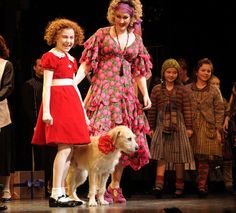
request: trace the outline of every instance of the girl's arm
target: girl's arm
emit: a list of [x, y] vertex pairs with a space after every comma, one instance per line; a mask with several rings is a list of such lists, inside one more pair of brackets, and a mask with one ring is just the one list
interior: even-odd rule
[[151, 101], [149, 97], [147, 86], [146, 79], [143, 75], [142, 77], [136, 78], [136, 80], [138, 87], [140, 90], [143, 96], [144, 110], [147, 109], [149, 109], [151, 106]]
[[86, 64], [86, 62], [84, 62], [80, 65], [75, 78], [75, 84], [78, 85], [84, 78], [89, 72], [91, 70], [91, 66], [90, 64]]
[[48, 124], [52, 125], [53, 123], [53, 119], [50, 113], [50, 102], [51, 88], [53, 76], [53, 72], [48, 70], [44, 70], [44, 75], [43, 92], [42, 96], [43, 112], [43, 118], [42, 118], [45, 123]]

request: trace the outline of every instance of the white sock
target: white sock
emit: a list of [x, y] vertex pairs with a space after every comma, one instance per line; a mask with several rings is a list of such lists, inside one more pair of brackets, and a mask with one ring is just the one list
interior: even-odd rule
[[60, 188], [52, 188], [52, 190], [51, 197], [55, 199], [59, 199], [57, 198], [62, 196], [63, 195], [64, 195], [62, 191], [62, 190], [61, 186]]
[[63, 196], [64, 194], [66, 197], [66, 192], [65, 187], [60, 188], [62, 189]]
[[6, 198], [7, 199], [11, 198], [11, 194], [10, 189], [6, 188], [5, 187], [2, 191], [3, 195], [2, 193], [2, 198]]

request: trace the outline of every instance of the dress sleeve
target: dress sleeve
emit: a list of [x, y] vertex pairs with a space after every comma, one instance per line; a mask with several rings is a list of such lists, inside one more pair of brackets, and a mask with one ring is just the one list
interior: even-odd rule
[[215, 92], [214, 90], [213, 108], [215, 117], [216, 126], [218, 129], [222, 129], [223, 124], [224, 120], [224, 111], [225, 111], [223, 99], [221, 93], [219, 89], [215, 89], [214, 87]]
[[192, 118], [193, 120], [192, 116], [193, 114], [191, 102], [190, 95], [186, 88], [184, 86], [180, 86], [180, 89], [182, 97], [182, 107], [183, 115], [185, 123], [185, 125], [187, 129], [187, 130], [191, 130], [193, 129]]
[[103, 35], [103, 33], [102, 29], [98, 29], [96, 33], [91, 36], [84, 44], [84, 49], [82, 53], [82, 55], [79, 61], [81, 63], [86, 62], [86, 64], [91, 64], [92, 68], [95, 69], [97, 68], [98, 62], [99, 46], [101, 39]]
[[137, 38], [139, 43], [139, 53], [137, 57], [135, 59], [132, 65], [132, 72], [134, 76], [134, 77], [138, 77], [145, 76], [147, 80], [148, 79], [152, 76], [151, 70], [153, 66], [151, 60], [150, 54], [148, 52], [146, 48], [143, 44], [142, 39], [139, 35]]
[[43, 57], [42, 55], [41, 61], [43, 69], [46, 69], [51, 71], [55, 71], [56, 69], [56, 67], [58, 63], [57, 62], [57, 58], [52, 54], [54, 53], [48, 52], [44, 54], [43, 53]]
[[75, 58], [74, 57], [73, 65], [73, 69], [75, 73], [78, 71], [78, 64]]

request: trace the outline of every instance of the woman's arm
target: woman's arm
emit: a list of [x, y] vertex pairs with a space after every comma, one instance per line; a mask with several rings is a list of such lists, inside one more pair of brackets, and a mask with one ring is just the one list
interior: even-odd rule
[[142, 77], [137, 77], [136, 80], [138, 87], [140, 90], [143, 96], [144, 110], [147, 109], [149, 109], [151, 106], [151, 101], [149, 97], [147, 86], [146, 79], [143, 75]]
[[85, 63], [87, 62], [83, 62], [79, 67], [79, 68], [75, 77], [75, 82], [77, 86], [84, 78], [89, 72], [91, 69], [91, 65], [87, 64]]
[[90, 86], [88, 91], [84, 100], [84, 105], [86, 110], [89, 104], [89, 102], [88, 101], [91, 95], [91, 86]]

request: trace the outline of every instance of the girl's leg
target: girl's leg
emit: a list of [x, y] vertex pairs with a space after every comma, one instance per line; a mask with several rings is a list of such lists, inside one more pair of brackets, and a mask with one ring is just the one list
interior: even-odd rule
[[164, 181], [164, 175], [166, 166], [166, 162], [162, 160], [159, 160], [157, 164], [156, 173], [155, 188], [160, 188], [161, 190], [163, 189]]
[[229, 161], [223, 161], [223, 175], [225, 187], [228, 192], [232, 192], [233, 190], [233, 177], [232, 172], [233, 164], [231, 160], [227, 160]]
[[11, 200], [11, 196], [10, 185], [11, 176], [10, 175], [8, 176], [3, 176], [3, 180], [4, 186], [2, 192], [3, 192], [2, 196], [2, 200], [3, 202], [7, 202]]
[[161, 198], [162, 196], [162, 192], [164, 184], [164, 175], [166, 166], [166, 162], [162, 160], [159, 160], [157, 163], [156, 174], [156, 178], [155, 182], [154, 193], [156, 198]]
[[64, 172], [65, 172], [65, 168], [67, 167], [67, 161], [71, 153], [72, 148], [70, 147], [72, 146], [64, 145], [58, 145], [58, 150], [56, 156], [54, 160], [53, 169], [53, 182], [51, 198], [52, 196], [54, 199], [58, 199], [58, 197], [60, 197], [64, 195], [62, 189], [63, 191], [62, 186], [63, 188], [64, 184], [62, 184]]
[[178, 197], [183, 195], [184, 185], [184, 164], [177, 164], [175, 165], [176, 171], [176, 185], [175, 183], [176, 188], [175, 195]]
[[198, 164], [198, 187], [199, 197], [205, 197], [207, 194], [208, 187], [207, 186], [207, 182], [209, 170], [209, 163], [205, 161], [200, 161]]

